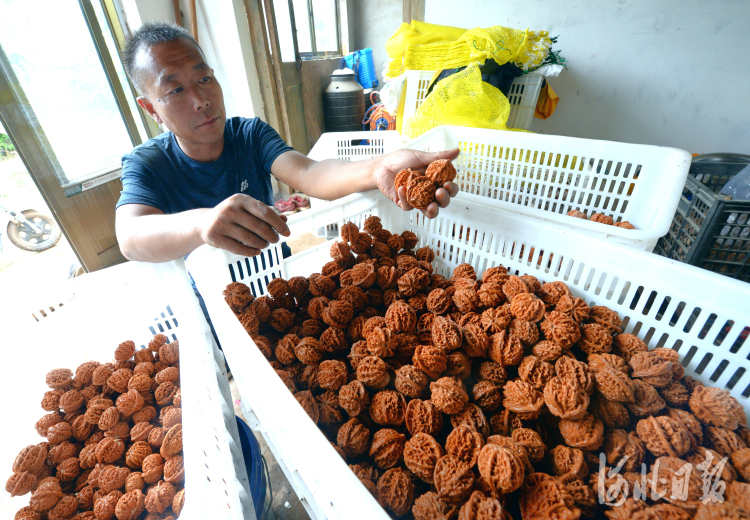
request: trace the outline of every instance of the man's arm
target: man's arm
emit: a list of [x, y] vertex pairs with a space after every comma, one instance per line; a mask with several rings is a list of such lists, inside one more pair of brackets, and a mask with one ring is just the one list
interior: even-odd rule
[[120, 248], [124, 256], [130, 260], [149, 262], [163, 262], [182, 257], [205, 243], [244, 256], [253, 256], [259, 254], [260, 250], [279, 240], [278, 233], [289, 236], [290, 232], [285, 223], [286, 219], [264, 204], [246, 195], [237, 193], [214, 208], [197, 209], [166, 216], [160, 209], [140, 204], [127, 204], [119, 207], [116, 212], [116, 232]]
[[[350, 162], [334, 160], [315, 161], [295, 151], [290, 151], [282, 154], [274, 161], [271, 170], [276, 178], [294, 188], [310, 196], [326, 200], [334, 200], [350, 194], [379, 189], [395, 203], [406, 211], [413, 209], [406, 200], [406, 191], [403, 187], [397, 192], [394, 187], [395, 175], [404, 168], [424, 169], [432, 162], [439, 159], [455, 159], [459, 153], [458, 149], [434, 153], [403, 149], [371, 160]], [[432, 203], [423, 213], [430, 218], [436, 217], [440, 207], [447, 207], [451, 197], [457, 194], [458, 186], [451, 182], [436, 191], [436, 203]]]

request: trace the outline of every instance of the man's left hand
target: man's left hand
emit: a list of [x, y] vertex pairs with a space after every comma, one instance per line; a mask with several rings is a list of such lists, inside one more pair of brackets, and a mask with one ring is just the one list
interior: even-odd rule
[[[403, 186], [397, 191], [394, 184], [396, 174], [402, 170], [408, 168], [415, 170], [423, 170], [433, 161], [441, 159], [455, 159], [461, 151], [456, 149], [439, 152], [426, 152], [408, 149], [403, 149], [383, 156], [373, 172], [374, 178], [380, 191], [405, 211], [410, 211], [414, 208], [407, 202], [406, 190]], [[429, 204], [427, 208], [421, 211], [428, 218], [436, 218], [440, 208], [446, 207], [450, 202], [451, 197], [456, 196], [459, 190], [458, 185], [453, 182], [447, 182], [435, 192], [436, 201]]]

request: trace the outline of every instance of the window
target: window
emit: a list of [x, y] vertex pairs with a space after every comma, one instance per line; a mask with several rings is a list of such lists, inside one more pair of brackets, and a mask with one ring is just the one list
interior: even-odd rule
[[304, 60], [308, 60], [320, 58], [338, 57], [342, 55], [340, 29], [339, 0], [292, 0], [295, 23], [297, 31], [297, 40], [300, 57]]
[[[109, 23], [100, 0], [49, 0], [39, 3], [26, 0], [0, 0], [3, 12], [0, 18], [0, 41], [17, 81], [17, 86], [26, 97], [49, 145], [47, 152], [60, 166], [56, 169], [59, 182], [65, 187], [119, 170], [121, 156], [149, 137], [121, 63]], [[40, 7], [45, 15], [40, 16]]]

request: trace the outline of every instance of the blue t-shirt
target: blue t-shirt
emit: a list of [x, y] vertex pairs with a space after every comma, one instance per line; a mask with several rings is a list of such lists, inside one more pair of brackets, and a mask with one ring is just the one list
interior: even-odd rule
[[273, 192], [271, 182], [271, 166], [278, 156], [293, 149], [286, 144], [272, 127], [258, 118], [250, 119], [235, 117], [226, 121], [222, 154], [216, 161], [205, 163], [192, 160], [180, 148], [173, 133], [167, 132], [147, 141], [122, 157], [122, 179], [123, 188], [117, 207], [127, 204], [142, 204], [157, 208], [168, 215], [198, 208], [212, 208], [236, 193], [244, 193], [268, 205], [273, 205]]

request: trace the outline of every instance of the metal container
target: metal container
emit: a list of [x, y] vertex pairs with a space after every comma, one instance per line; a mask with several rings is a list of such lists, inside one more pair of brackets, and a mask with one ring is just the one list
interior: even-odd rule
[[326, 132], [356, 131], [362, 129], [362, 122], [365, 114], [364, 91], [363, 87], [357, 83], [354, 72], [343, 74], [330, 74], [331, 82], [324, 92], [323, 97]]

